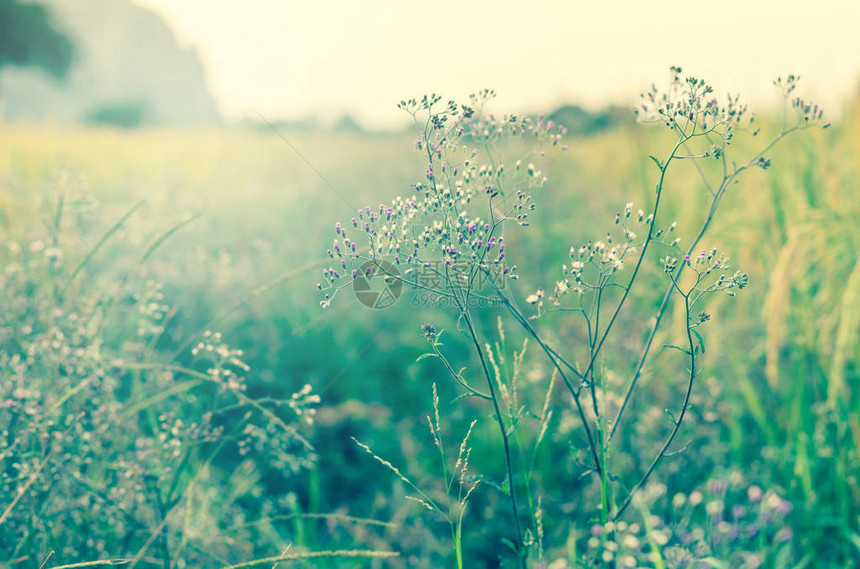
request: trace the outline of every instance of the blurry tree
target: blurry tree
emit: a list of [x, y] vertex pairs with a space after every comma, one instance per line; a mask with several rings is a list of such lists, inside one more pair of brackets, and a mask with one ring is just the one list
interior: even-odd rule
[[142, 101], [125, 101], [112, 104], [103, 104], [95, 106], [86, 113], [84, 120], [88, 124], [119, 127], [129, 129], [135, 128], [139, 127], [146, 117], [147, 111], [147, 105]]
[[631, 122], [630, 113], [626, 108], [609, 107], [595, 111], [589, 111], [577, 105], [566, 105], [559, 108], [549, 115], [548, 118], [558, 124], [564, 125], [569, 131], [578, 135], [589, 135], [603, 131], [618, 125]]
[[50, 14], [43, 5], [19, 2], [18, 0], [0, 0], [0, 70], [6, 66], [34, 66], [42, 68], [58, 78], [64, 77], [71, 65], [74, 47], [70, 39], [52, 25]]

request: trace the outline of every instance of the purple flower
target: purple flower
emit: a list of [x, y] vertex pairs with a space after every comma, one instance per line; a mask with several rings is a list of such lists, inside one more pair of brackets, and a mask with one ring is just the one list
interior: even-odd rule
[[724, 480], [719, 479], [713, 480], [708, 484], [708, 491], [714, 494], [721, 494], [725, 492], [727, 488], [727, 482]]
[[756, 537], [759, 533], [760, 529], [757, 524], [752, 524], [745, 527], [743, 531], [744, 537], [747, 539], [751, 539]]

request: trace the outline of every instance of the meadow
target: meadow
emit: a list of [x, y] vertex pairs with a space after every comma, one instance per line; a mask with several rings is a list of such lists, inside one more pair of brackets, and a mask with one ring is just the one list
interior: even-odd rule
[[[506, 500], [509, 492], [492, 413], [475, 398], [463, 400], [444, 363], [475, 373], [480, 368], [456, 315], [405, 295], [389, 308], [372, 311], [345, 290], [323, 311], [318, 287], [338, 220], [346, 225], [357, 209], [414, 193], [410, 185], [423, 180], [427, 161], [415, 149], [415, 134], [311, 132], [260, 130], [189, 131], [31, 128], [0, 127], [0, 470], [0, 567], [57, 567], [98, 560], [144, 567], [455, 567], [519, 566]], [[499, 305], [473, 311], [499, 374], [521, 406], [513, 453], [523, 468], [518, 492], [536, 517], [528, 561], [531, 566], [860, 568], [860, 102], [855, 98], [829, 128], [800, 131], [769, 152], [770, 168], [751, 170], [727, 191], [707, 238], [750, 276], [742, 294], [711, 300], [701, 368], [679, 436], [635, 504], [609, 530], [594, 508], [603, 498], [588, 471], [575, 415], [562, 398], [545, 394], [556, 375], [524, 331], [505, 322]], [[589, 136], [568, 135], [567, 151], [534, 156], [548, 182], [531, 192], [537, 206], [526, 229], [506, 237], [507, 251], [517, 251], [519, 278], [506, 290], [523, 302], [539, 288], [556, 282], [571, 245], [602, 236], [628, 202], [652, 208], [657, 170], [648, 154], [660, 155], [673, 141], [663, 128], [629, 122]], [[686, 381], [669, 347], [684, 326], [682, 311], [673, 309], [655, 340], [656, 349], [611, 459], [622, 486], [636, 480], [667, 431], [669, 408]], [[652, 319], [663, 295], [659, 269], [642, 274], [642, 292], [626, 303], [606, 365], [606, 391], [620, 391], [645, 335], [639, 325]], [[710, 199], [696, 166], [683, 162], [667, 175], [660, 220], [676, 221], [681, 242], [691, 242]], [[427, 502], [452, 505], [449, 463], [466, 446], [471, 471], [457, 482], [471, 491], [455, 531]], [[537, 321], [555, 346], [584, 342], [582, 333], [555, 312]], [[428, 321], [443, 333], [445, 357], [428, 358]], [[761, 117], [763, 133], [779, 129], [779, 115]], [[514, 142], [511, 153], [528, 152], [526, 140]], [[741, 150], [757, 141], [738, 137]]]

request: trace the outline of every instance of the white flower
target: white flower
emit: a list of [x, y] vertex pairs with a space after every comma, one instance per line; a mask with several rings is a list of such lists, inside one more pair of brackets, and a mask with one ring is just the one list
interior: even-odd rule
[[530, 304], [534, 304], [543, 298], [544, 294], [543, 289], [538, 289], [536, 292], [530, 295], [526, 298], [526, 302]]

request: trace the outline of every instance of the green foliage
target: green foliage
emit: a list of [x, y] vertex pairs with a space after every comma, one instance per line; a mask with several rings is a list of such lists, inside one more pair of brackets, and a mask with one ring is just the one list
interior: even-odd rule
[[140, 101], [128, 101], [130, 102], [102, 105], [98, 106], [90, 110], [86, 115], [85, 122], [93, 125], [112, 126], [129, 129], [136, 128], [142, 124], [146, 118], [148, 109], [146, 104]]
[[61, 78], [65, 76], [73, 60], [73, 45], [66, 35], [56, 28], [47, 10], [39, 4], [21, 2], [17, 0], [0, 0], [0, 70], [5, 65], [41, 67], [56, 77]]

